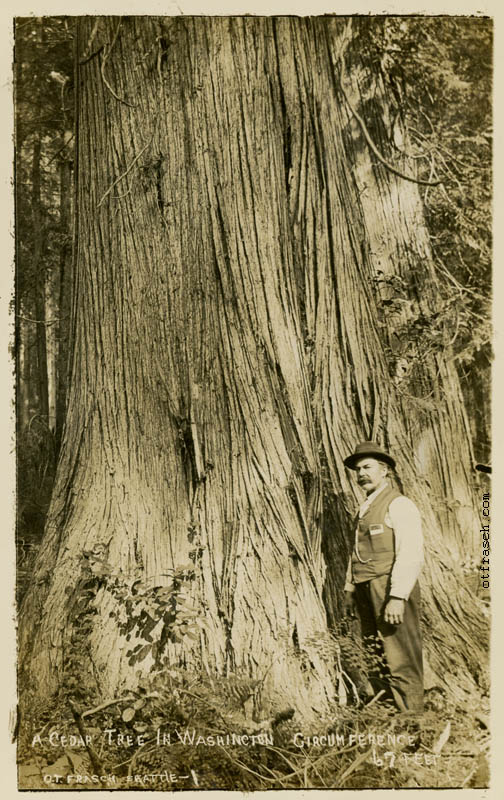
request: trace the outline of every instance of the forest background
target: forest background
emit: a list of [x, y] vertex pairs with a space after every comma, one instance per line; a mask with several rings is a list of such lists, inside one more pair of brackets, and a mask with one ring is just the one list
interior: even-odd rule
[[[406, 24], [391, 19], [381, 32], [376, 55], [403, 123], [406, 118], [410, 157], [419, 163], [419, 178], [429, 182], [442, 177], [443, 189], [422, 189], [424, 207], [436, 266], [443, 276], [439, 306], [428, 319], [416, 317], [403, 330], [405, 363], [393, 362], [396, 369], [410, 370], [410, 344], [418, 357], [419, 341], [426, 347], [420, 358], [451, 345], [468, 415], [474, 461], [486, 464], [490, 461], [490, 345], [489, 302], [491, 282], [491, 101], [491, 31], [485, 21], [454, 20], [444, 28], [413, 19]], [[18, 19], [16, 95], [16, 369], [17, 379], [18, 505], [17, 543], [19, 600], [24, 596], [41, 539], [51, 495], [64, 419], [67, 387], [68, 331], [72, 261], [71, 237], [73, 170], [72, 19], [56, 18]], [[268, 786], [267, 770], [248, 785], [251, 765], [231, 763], [230, 773], [208, 779], [246, 786]], [[389, 282], [390, 293], [380, 301], [383, 310], [398, 313], [408, 299], [403, 284]], [[462, 567], [469, 585], [481, 597], [476, 558], [472, 555]], [[292, 774], [277, 774], [277, 787], [298, 785], [297, 779], [316, 781], [297, 765]], [[461, 776], [458, 765], [451, 779], [470, 782], [478, 772], [484, 741], [473, 754], [477, 764]], [[359, 771], [350, 761], [338, 770], [339, 780]], [[391, 146], [399, 149], [404, 145], [398, 128]], [[321, 778], [323, 786], [331, 771], [330, 757]], [[434, 739], [443, 732], [432, 730]], [[379, 775], [371, 778], [379, 786]]]

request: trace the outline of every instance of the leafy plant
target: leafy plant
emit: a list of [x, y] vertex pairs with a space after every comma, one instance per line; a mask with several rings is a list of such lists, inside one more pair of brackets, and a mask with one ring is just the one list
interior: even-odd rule
[[114, 570], [112, 566], [101, 554], [94, 551], [84, 551], [83, 556], [85, 572], [96, 580], [98, 585], [115, 599], [115, 607], [109, 614], [117, 623], [119, 630], [129, 641], [133, 640], [135, 644], [127, 651], [131, 667], [150, 655], [156, 668], [164, 664], [165, 649], [168, 642], [179, 643], [186, 638], [197, 642], [201, 630], [205, 624], [188, 591], [188, 587], [196, 579], [196, 568], [193, 563], [182, 565], [167, 572], [163, 577], [168, 578], [167, 582], [157, 585], [135, 578], [126, 578], [120, 571]]

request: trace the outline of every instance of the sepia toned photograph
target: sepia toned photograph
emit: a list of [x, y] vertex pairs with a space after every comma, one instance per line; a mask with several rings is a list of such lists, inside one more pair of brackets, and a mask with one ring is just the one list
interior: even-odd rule
[[19, 791], [222, 791], [394, 789], [486, 789], [490, 784], [490, 599], [497, 575], [491, 560], [492, 170], [493, 18], [484, 15], [316, 14], [18, 16], [11, 19], [13, 48], [15, 262], [13, 363], [15, 367], [17, 708], [12, 723]]

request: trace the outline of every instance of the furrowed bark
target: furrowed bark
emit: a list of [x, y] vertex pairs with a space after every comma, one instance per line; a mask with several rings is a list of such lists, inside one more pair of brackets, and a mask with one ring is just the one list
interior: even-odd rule
[[[189, 588], [207, 623], [198, 640], [167, 645], [171, 663], [196, 665], [223, 674], [238, 670], [264, 678], [263, 707], [276, 711], [290, 704], [306, 717], [321, 711], [333, 696], [333, 665], [323, 658], [315, 640], [338, 616], [338, 598], [347, 561], [349, 525], [356, 497], [342, 462], [359, 439], [375, 435], [396, 452], [408, 492], [419, 504], [425, 517], [428, 560], [424, 583], [428, 624], [443, 617], [455, 643], [479, 656], [475, 600], [458, 588], [454, 559], [439, 553], [439, 525], [443, 523], [447, 549], [455, 555], [474, 518], [469, 489], [467, 432], [460, 395], [449, 363], [434, 359], [423, 368], [422, 379], [430, 386], [437, 369], [442, 390], [434, 410], [405, 397], [390, 375], [386, 345], [392, 333], [378, 326], [378, 301], [372, 282], [377, 270], [400, 275], [410, 248], [419, 250], [430, 280], [432, 269], [417, 187], [376, 166], [338, 85], [337, 59], [345, 34], [344, 20], [336, 18], [100, 18], [93, 46], [104, 45], [98, 56], [81, 64], [78, 154], [78, 247], [73, 299], [73, 361], [66, 422], [53, 501], [31, 592], [24, 604], [21, 631], [24, 661], [43, 695], [57, 688], [68, 634], [68, 602], [83, 553], [101, 547], [109, 562], [124, 575], [162, 584], [169, 570], [195, 560], [196, 577]], [[127, 663], [128, 646], [110, 615], [111, 600], [103, 589], [90, 645], [95, 673], [107, 694], [134, 685], [137, 677]], [[438, 513], [437, 498], [449, 494], [469, 504], [468, 516]], [[356, 93], [367, 66], [353, 54], [349, 92]], [[83, 55], [96, 19], [81, 18], [78, 51]], [[438, 650], [434, 667], [458, 669], [462, 659]], [[375, 102], [386, 108], [387, 99], [377, 83]], [[456, 442], [462, 463], [453, 463]]]

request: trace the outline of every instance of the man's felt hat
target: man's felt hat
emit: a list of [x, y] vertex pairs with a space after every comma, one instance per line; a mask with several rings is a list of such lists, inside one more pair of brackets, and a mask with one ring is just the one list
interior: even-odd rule
[[367, 457], [371, 457], [375, 459], [386, 463], [395, 469], [396, 462], [388, 453], [375, 442], [371, 441], [367, 441], [357, 444], [354, 453], [347, 457], [344, 461], [345, 466], [351, 469], [356, 469], [356, 462]]

